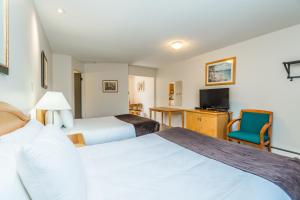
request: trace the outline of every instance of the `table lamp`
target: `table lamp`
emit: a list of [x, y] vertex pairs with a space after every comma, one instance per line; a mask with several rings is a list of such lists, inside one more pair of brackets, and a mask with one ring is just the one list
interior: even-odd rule
[[47, 91], [44, 95], [38, 102], [36, 105], [36, 109], [46, 111], [44, 119], [45, 119], [45, 124], [53, 124], [59, 127], [60, 126], [62, 126], [62, 122], [60, 123], [54, 123], [59, 119], [59, 115], [57, 111], [64, 110], [71, 110], [71, 108], [69, 104], [64, 96], [62, 92]]

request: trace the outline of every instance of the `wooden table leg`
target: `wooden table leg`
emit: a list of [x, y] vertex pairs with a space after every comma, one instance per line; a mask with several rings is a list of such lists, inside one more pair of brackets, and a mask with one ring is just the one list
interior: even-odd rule
[[165, 113], [161, 112], [161, 124], [163, 125], [164, 114]]
[[169, 124], [169, 128], [173, 127], [171, 126], [172, 124], [171, 125], [172, 119], [171, 120], [172, 116], [171, 112], [168, 112], [168, 116]]
[[153, 110], [149, 109], [150, 113], [150, 119], [152, 119], [152, 111]]
[[184, 111], [182, 111], [182, 128], [184, 128], [185, 120], [184, 115]]

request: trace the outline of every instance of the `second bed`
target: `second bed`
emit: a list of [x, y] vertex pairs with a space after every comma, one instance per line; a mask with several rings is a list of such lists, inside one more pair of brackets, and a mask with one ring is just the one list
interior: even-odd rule
[[82, 133], [85, 139], [86, 144], [89, 145], [100, 144], [109, 142], [122, 140], [135, 137], [140, 136], [151, 133], [158, 132], [160, 127], [159, 123], [155, 121], [150, 119], [129, 114], [123, 114], [125, 115], [110, 116], [106, 117], [94, 118], [79, 119], [75, 119], [73, 128], [69, 129], [63, 129], [67, 134]]

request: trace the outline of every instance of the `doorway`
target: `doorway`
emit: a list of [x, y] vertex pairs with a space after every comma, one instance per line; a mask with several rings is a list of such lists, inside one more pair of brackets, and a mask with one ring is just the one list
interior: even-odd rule
[[168, 87], [169, 105], [170, 106], [181, 107], [182, 105], [182, 81], [177, 81], [173, 82], [170, 82]]
[[74, 101], [75, 115], [75, 119], [79, 119], [82, 118], [82, 74], [79, 72], [74, 72]]
[[149, 109], [154, 106], [155, 102], [155, 78], [153, 77], [149, 77], [139, 76], [129, 75], [129, 113], [137, 115], [144, 117], [148, 117], [150, 116]]

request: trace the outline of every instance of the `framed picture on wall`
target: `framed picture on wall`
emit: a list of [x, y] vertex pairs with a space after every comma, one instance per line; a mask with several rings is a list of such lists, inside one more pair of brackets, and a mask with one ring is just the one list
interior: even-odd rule
[[236, 77], [236, 57], [230, 57], [232, 58], [228, 58], [212, 62], [207, 63], [205, 67], [205, 79], [206, 83], [205, 84], [206, 86], [221, 85], [228, 85], [235, 84]]
[[9, 15], [8, 0], [0, 0], [0, 73], [8, 75], [9, 73]]
[[118, 81], [116, 80], [104, 80], [103, 79], [102, 84], [103, 93], [118, 93]]
[[42, 88], [47, 89], [48, 87], [48, 61], [46, 56], [44, 52], [45, 51], [42, 51], [41, 56], [41, 84]]
[[145, 82], [146, 81], [142, 80], [138, 82], [137, 85], [137, 91], [140, 92], [140, 93], [145, 91]]

